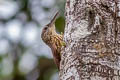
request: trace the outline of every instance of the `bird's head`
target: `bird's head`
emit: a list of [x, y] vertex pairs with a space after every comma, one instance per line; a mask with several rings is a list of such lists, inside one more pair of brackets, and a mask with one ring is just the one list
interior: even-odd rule
[[42, 40], [45, 42], [49, 40], [51, 35], [54, 35], [56, 33], [55, 26], [56, 17], [57, 17], [59, 13], [57, 12], [49, 24], [48, 24], [43, 28], [41, 36]]

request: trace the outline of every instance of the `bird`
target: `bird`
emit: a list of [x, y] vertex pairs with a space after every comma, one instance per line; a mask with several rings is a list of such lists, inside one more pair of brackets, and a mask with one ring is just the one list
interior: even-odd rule
[[46, 43], [46, 45], [48, 45], [51, 49], [54, 61], [58, 69], [60, 69], [60, 65], [61, 55], [61, 47], [65, 45], [64, 41], [63, 40], [63, 34], [58, 34], [56, 31], [55, 22], [57, 17], [59, 13], [58, 11], [53, 18], [50, 22], [50, 23], [47, 24], [42, 30], [42, 32], [41, 37], [44, 43]]

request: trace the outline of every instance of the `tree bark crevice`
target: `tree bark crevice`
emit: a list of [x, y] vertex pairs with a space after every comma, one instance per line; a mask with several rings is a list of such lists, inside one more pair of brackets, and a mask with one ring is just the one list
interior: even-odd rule
[[66, 46], [62, 51], [61, 63], [60, 68], [60, 80], [120, 80], [120, 55], [119, 57], [120, 51], [120, 27], [119, 14], [118, 14], [120, 11], [118, 4], [119, 6], [120, 2], [119, 0], [67, 0], [66, 3], [66, 24], [64, 36], [64, 41], [66, 42]]

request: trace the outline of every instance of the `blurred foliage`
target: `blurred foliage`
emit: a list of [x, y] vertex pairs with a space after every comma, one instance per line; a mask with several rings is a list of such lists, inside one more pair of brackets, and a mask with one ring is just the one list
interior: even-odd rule
[[65, 0], [0, 0], [0, 13], [1, 11], [0, 18], [0, 45], [3, 45], [1, 46], [0, 47], [0, 80], [57, 80], [58, 78], [58, 71], [55, 65], [51, 56], [52, 56], [50, 48], [43, 43], [40, 37], [42, 28], [50, 21], [56, 11], [60, 11], [60, 14], [56, 21], [56, 29], [58, 33], [63, 32], [64, 32], [65, 21], [64, 16], [64, 12]]
[[64, 30], [65, 22], [64, 17], [59, 17], [56, 21], [56, 27], [58, 32], [64, 32]]

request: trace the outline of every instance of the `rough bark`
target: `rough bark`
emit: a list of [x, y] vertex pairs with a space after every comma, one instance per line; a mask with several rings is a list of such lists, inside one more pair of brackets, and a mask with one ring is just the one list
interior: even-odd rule
[[64, 40], [66, 44], [66, 46], [62, 51], [62, 57], [60, 67], [60, 71], [59, 76], [60, 74], [60, 80], [120, 80], [120, 0], [66, 0], [66, 14], [65, 12], [66, 20], [66, 24], [64, 36]]

